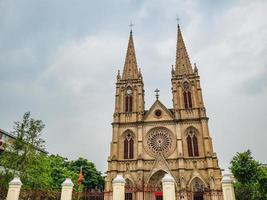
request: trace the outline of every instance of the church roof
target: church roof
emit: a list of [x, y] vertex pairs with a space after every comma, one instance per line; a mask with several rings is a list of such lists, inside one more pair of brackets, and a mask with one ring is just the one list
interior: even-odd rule
[[129, 38], [127, 51], [125, 61], [122, 77], [122, 79], [126, 80], [127, 79], [138, 79], [138, 71], [137, 62], [136, 58], [134, 45], [133, 38], [132, 29], [130, 32], [130, 36]]
[[179, 24], [178, 26], [177, 35], [177, 39], [176, 56], [176, 64], [175, 71], [176, 75], [180, 75], [189, 74], [193, 73], [192, 67], [190, 61], [186, 48], [183, 38], [181, 30]]
[[156, 110], [161, 110], [160, 118], [162, 117], [166, 120], [172, 120], [174, 118], [174, 114], [172, 110], [173, 109], [170, 109], [166, 108], [164, 104], [157, 99], [150, 108], [150, 109], [145, 111], [144, 118], [145, 121], [157, 121], [159, 117], [160, 116], [155, 116], [154, 114]]

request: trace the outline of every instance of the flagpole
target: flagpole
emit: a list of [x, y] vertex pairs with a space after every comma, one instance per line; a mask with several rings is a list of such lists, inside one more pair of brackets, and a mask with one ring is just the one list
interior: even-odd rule
[[78, 195], [77, 200], [81, 199], [80, 198], [80, 185], [79, 183], [78, 190]]
[[80, 168], [79, 178], [78, 176], [78, 182], [77, 180], [78, 184], [78, 198], [77, 196], [78, 199], [77, 200], [81, 199], [80, 198], [80, 190], [81, 184], [84, 179], [82, 171], [82, 165]]

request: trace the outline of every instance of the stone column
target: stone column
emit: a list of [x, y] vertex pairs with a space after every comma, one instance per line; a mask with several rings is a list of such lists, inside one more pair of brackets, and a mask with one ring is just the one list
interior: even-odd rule
[[61, 200], [71, 200], [72, 198], [72, 193], [74, 184], [73, 183], [70, 178], [67, 178], [62, 184], [61, 196]]
[[174, 179], [171, 175], [167, 174], [166, 173], [162, 180], [163, 188], [163, 200], [174, 200], [176, 199], [175, 190], [175, 183]]
[[226, 173], [223, 175], [222, 182], [222, 188], [223, 192], [224, 200], [234, 200], [236, 199], [235, 196], [233, 184], [232, 174], [228, 173]]
[[22, 184], [22, 183], [19, 177], [14, 177], [14, 179], [9, 183], [9, 187], [7, 196], [7, 200], [18, 200], [19, 198], [20, 191]]
[[125, 198], [125, 185], [126, 181], [125, 180], [122, 176], [123, 175], [117, 175], [117, 176], [113, 181], [112, 183], [113, 187], [113, 200], [124, 200]]

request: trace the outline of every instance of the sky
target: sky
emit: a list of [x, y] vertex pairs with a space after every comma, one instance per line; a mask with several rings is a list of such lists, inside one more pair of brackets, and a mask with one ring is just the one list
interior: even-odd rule
[[25, 112], [30, 111], [33, 118], [42, 120], [46, 126], [42, 134], [46, 142], [46, 150], [52, 154], [59, 154], [70, 159], [84, 157], [94, 162], [97, 168], [103, 172], [106, 170], [112, 131], [111, 126], [114, 104], [115, 86], [117, 70], [123, 69], [129, 34], [129, 22], [134, 21], [133, 33], [138, 65], [142, 70], [145, 87], [146, 110], [155, 102], [154, 89], [160, 88], [160, 101], [171, 109], [171, 65], [175, 63], [175, 52], [177, 28], [176, 18], [178, 17], [191, 62], [197, 64], [206, 108], [209, 119], [209, 126], [214, 148], [217, 153], [221, 168], [227, 168], [231, 159], [236, 153], [250, 149], [256, 159], [263, 163], [267, 163], [266, 148], [267, 134], [266, 129], [267, 113], [267, 0], [226, 0], [222, 1], [206, 0], [100, 0], [96, 1], [88, 0], [0, 0], [0, 128], [8, 132], [12, 131], [14, 121], [20, 120]]

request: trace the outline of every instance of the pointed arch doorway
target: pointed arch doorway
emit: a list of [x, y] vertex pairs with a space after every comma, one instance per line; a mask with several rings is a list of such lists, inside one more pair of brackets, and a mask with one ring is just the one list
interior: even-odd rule
[[133, 183], [130, 179], [126, 178], [125, 181], [126, 179], [125, 192], [125, 200], [134, 200], [134, 191], [132, 191], [132, 188], [134, 188], [134, 184]]
[[166, 173], [166, 172], [162, 170], [158, 170], [160, 171], [155, 172], [150, 178], [148, 182], [146, 190], [145, 199], [152, 200], [163, 200], [162, 183], [161, 181], [164, 176]]
[[197, 177], [193, 179], [191, 183], [191, 187], [193, 192], [193, 200], [204, 200], [204, 190], [205, 186], [203, 182], [200, 178]]
[[154, 194], [155, 200], [163, 200], [163, 194], [160, 190], [160, 192], [154, 192]]

